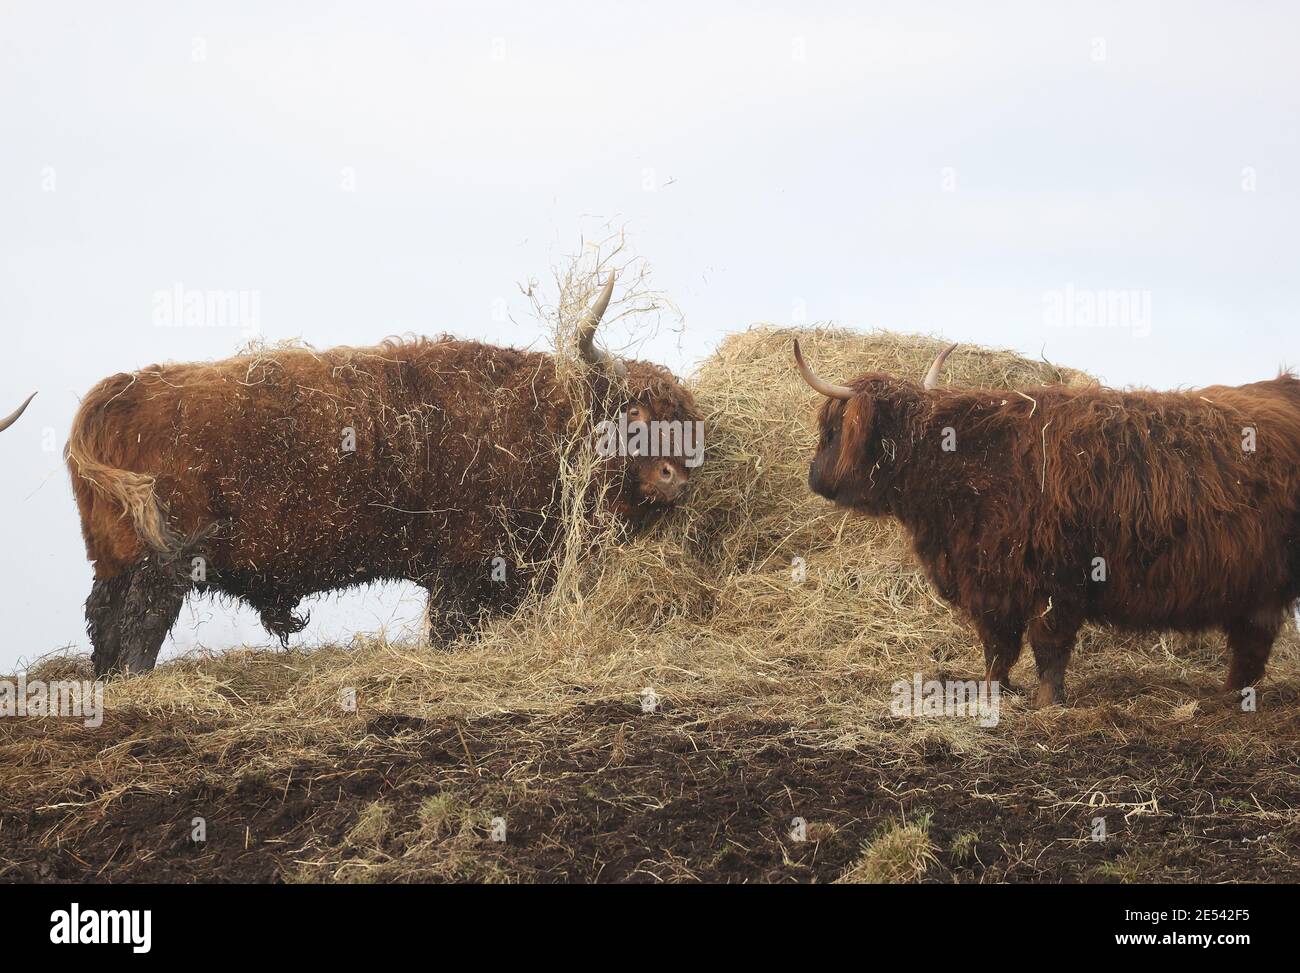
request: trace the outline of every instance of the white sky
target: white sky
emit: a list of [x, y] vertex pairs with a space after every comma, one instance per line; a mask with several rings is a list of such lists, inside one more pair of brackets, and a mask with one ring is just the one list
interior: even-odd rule
[[[453, 333], [522, 346], [536, 341], [517, 282], [540, 276], [608, 220], [629, 227], [630, 241], [686, 316], [684, 335], [663, 334], [643, 354], [686, 371], [725, 335], [757, 321], [830, 320], [856, 328], [885, 327], [1009, 347], [1089, 370], [1113, 384], [1192, 385], [1257, 381], [1300, 359], [1296, 343], [1300, 68], [1293, 50], [1300, 14], [1293, 3], [1000, 3], [339, 3], [18, 3], [0, 0], [0, 415], [37, 387], [41, 393], [21, 422], [0, 436], [0, 669], [68, 643], [88, 648], [81, 608], [91, 580], [60, 452], [79, 396], [101, 377], [162, 360], [204, 360], [228, 355], [244, 342], [237, 328], [156, 328], [153, 295], [171, 289], [258, 291], [264, 336], [361, 345], [403, 331]], [[415, 620], [423, 597], [397, 587], [317, 603], [305, 643]], [[1051, 327], [1044, 303], [1069, 287], [1085, 296], [1130, 291], [1150, 301], [1150, 329]], [[190, 646], [268, 641], [249, 612], [203, 600], [186, 607], [163, 656]], [[493, 303], [504, 300], [518, 325], [493, 319]], [[350, 168], [356, 191], [340, 189]]]

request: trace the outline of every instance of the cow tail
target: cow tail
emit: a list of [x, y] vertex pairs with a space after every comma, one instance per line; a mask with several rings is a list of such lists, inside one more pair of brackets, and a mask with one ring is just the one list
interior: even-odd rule
[[75, 480], [79, 479], [89, 485], [94, 495], [111, 500], [122, 508], [123, 515], [129, 517], [139, 538], [147, 547], [168, 558], [176, 557], [187, 546], [169, 527], [164, 508], [157, 495], [155, 476], [112, 467], [99, 460], [89, 442], [92, 422], [84, 407], [76, 418], [66, 449], [66, 459]]

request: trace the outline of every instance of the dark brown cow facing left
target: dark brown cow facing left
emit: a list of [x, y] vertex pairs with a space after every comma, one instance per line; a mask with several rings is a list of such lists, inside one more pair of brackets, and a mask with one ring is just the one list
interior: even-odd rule
[[807, 368], [796, 341], [794, 354], [805, 381], [827, 398], [820, 412], [820, 436], [809, 479], [811, 489], [840, 505], [900, 521], [937, 592], [968, 615], [985, 646], [986, 679], [1005, 685], [1027, 631], [1039, 672], [1036, 705], [1064, 700], [1064, 675], [1077, 631], [1086, 620], [1134, 631], [1223, 629], [1231, 657], [1224, 688], [1239, 691], [1261, 678], [1285, 610], [1300, 596], [1300, 381], [1290, 374], [1240, 387], [1215, 386], [1188, 392], [1155, 392], [1049, 386], [1025, 395], [1013, 390], [947, 390], [934, 387], [948, 347], [921, 384], [883, 374], [864, 374], [847, 387], [826, 382]]
[[[433, 636], [450, 640], [488, 612], [507, 610], [526, 592], [562, 530], [561, 477], [567, 447], [594, 422], [626, 414], [630, 422], [697, 420], [692, 396], [663, 368], [646, 362], [614, 359], [594, 346], [592, 336], [612, 293], [613, 277], [580, 328], [578, 350], [590, 388], [590, 416], [579, 410], [554, 356], [453, 339], [389, 341], [371, 347], [276, 350], [209, 363], [160, 365], [108, 378], [88, 392], [74, 421], [66, 456], [95, 579], [85, 607], [96, 672], [149, 670], [190, 589], [240, 598], [257, 612], [267, 630], [284, 641], [306, 623], [294, 610], [304, 596], [385, 580], [411, 580], [427, 588]], [[614, 510], [635, 529], [682, 498], [689, 472], [681, 456], [611, 457], [600, 479]]]

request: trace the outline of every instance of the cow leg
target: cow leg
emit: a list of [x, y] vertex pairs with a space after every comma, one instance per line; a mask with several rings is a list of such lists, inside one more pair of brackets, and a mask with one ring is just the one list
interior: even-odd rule
[[427, 585], [428, 595], [425, 620], [427, 636], [431, 645], [448, 647], [459, 639], [473, 632], [489, 608], [483, 583], [477, 579], [471, 579], [460, 573], [448, 571], [443, 573], [431, 584]]
[[1250, 616], [1232, 620], [1225, 627], [1230, 655], [1229, 669], [1223, 685], [1225, 691], [1237, 692], [1256, 683], [1263, 676], [1273, 644], [1282, 621], [1281, 610], [1270, 612], [1258, 612]]
[[101, 676], [116, 665], [120, 651], [121, 616], [132, 579], [132, 572], [127, 571], [107, 579], [95, 579], [85, 605], [87, 628], [92, 647], [92, 665], [96, 676]]
[[1032, 706], [1038, 708], [1066, 701], [1065, 684], [1065, 674], [1078, 630], [1081, 622], [1064, 609], [1055, 609], [1050, 607], [1033, 618], [1028, 627], [1029, 638], [1032, 646], [1039, 676], [1039, 683]]
[[1023, 624], [1016, 620], [992, 619], [987, 616], [980, 616], [976, 619], [975, 626], [983, 644], [986, 663], [986, 670], [984, 680], [986, 684], [998, 683], [1001, 691], [1014, 691], [1009, 675], [1022, 650]]
[[121, 614], [118, 658], [105, 670], [138, 673], [147, 672], [153, 668], [162, 643], [177, 618], [190, 585], [188, 577], [171, 565], [164, 565], [147, 559], [132, 572], [130, 585]]
[[446, 648], [472, 628], [472, 623], [461, 607], [448, 597], [444, 587], [435, 584], [429, 586], [425, 614], [425, 635], [431, 646]]
[[457, 640], [475, 631], [484, 620], [491, 615], [512, 610], [527, 590], [526, 579], [508, 576], [502, 580], [494, 579], [490, 562], [483, 565], [461, 565], [440, 570], [436, 576], [424, 582], [429, 593], [425, 617], [426, 633], [432, 645], [449, 646]]

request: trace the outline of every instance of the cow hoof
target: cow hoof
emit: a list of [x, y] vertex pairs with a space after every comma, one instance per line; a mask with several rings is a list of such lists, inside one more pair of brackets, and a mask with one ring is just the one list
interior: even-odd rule
[[1031, 704], [1031, 708], [1039, 709], [1058, 704], [1063, 705], [1066, 700], [1064, 689], [1049, 683], [1040, 683]]
[[1248, 689], [1256, 690], [1254, 682], [1232, 677], [1230, 675], [1220, 686], [1220, 692], [1225, 695], [1235, 695], [1239, 697], [1241, 693]]
[[982, 681], [986, 691], [991, 690], [991, 683], [997, 683], [999, 688], [999, 692], [1018, 696], [1023, 694], [1023, 690], [1013, 684], [1007, 674], [1000, 675], [985, 672], [986, 674]]
[[1257, 698], [1259, 692], [1253, 687], [1228, 685], [1224, 684], [1216, 691], [1211, 692], [1207, 701], [1207, 705], [1214, 705], [1233, 710], [1249, 711], [1248, 702], [1253, 704]]

